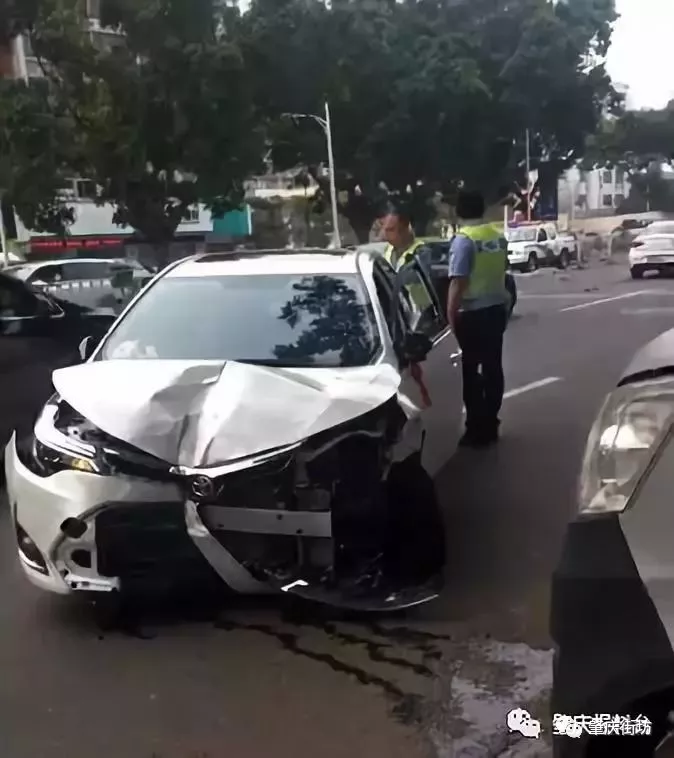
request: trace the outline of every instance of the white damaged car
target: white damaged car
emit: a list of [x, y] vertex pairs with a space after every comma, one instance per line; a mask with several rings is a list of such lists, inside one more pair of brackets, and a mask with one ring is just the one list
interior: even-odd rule
[[460, 351], [426, 273], [414, 262], [396, 274], [381, 257], [363, 252], [275, 251], [198, 255], [169, 266], [129, 304], [99, 345], [86, 339], [81, 346], [83, 363], [53, 372], [54, 395], [41, 411], [30, 434], [12, 437], [5, 453], [7, 486], [21, 564], [30, 581], [43, 589], [62, 594], [159, 591], [179, 584], [197, 588], [215, 584], [238, 593], [285, 592], [344, 607], [375, 611], [406, 607], [437, 597], [444, 559], [444, 534], [432, 479], [456, 450], [462, 419]]

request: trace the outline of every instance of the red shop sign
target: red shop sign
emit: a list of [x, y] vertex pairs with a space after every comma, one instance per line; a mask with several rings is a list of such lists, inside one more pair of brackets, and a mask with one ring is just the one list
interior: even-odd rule
[[61, 250], [86, 249], [99, 249], [105, 247], [116, 247], [124, 244], [124, 238], [101, 237], [103, 238], [69, 238], [65, 239], [41, 238], [32, 238], [30, 242], [31, 249], [35, 251], [40, 250]]

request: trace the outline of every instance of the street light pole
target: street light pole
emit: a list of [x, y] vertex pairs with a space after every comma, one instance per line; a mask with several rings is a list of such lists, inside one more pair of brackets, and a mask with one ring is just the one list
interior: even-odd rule
[[3, 254], [5, 267], [10, 265], [9, 253], [4, 224], [4, 217], [2, 205], [3, 197], [3, 193], [0, 189], [0, 247]]
[[531, 221], [531, 196], [530, 159], [530, 134], [529, 129], [526, 129], [526, 134], [525, 138], [526, 142], [526, 171], [527, 193], [527, 221]]
[[341, 238], [339, 230], [339, 222], [337, 198], [332, 133], [329, 105], [326, 100], [325, 107], [325, 118], [312, 114], [288, 113], [282, 114], [283, 116], [294, 119], [311, 119], [320, 125], [326, 138], [328, 154], [328, 166], [329, 174], [331, 207], [333, 230], [333, 240], [336, 247], [341, 247]]
[[336, 185], [334, 161], [332, 135], [329, 104], [326, 99], [325, 106], [325, 128], [328, 150], [328, 156], [330, 180], [330, 190], [333, 227], [334, 243], [336, 247], [341, 247], [341, 238], [339, 230], [339, 224]]

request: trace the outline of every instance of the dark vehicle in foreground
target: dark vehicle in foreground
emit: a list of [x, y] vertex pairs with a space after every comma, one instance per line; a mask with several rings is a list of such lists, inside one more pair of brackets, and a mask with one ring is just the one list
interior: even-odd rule
[[439, 594], [444, 558], [444, 532], [432, 480], [454, 453], [462, 430], [461, 354], [427, 274], [416, 260], [396, 273], [381, 257], [360, 252], [308, 250], [197, 255], [166, 268], [135, 298], [99, 345], [84, 341], [83, 364], [53, 372], [54, 394], [28, 434], [13, 436], [6, 453], [7, 490], [18, 536], [18, 552], [25, 574], [39, 588], [66, 595], [96, 592], [112, 596], [216, 585], [239, 594], [278, 592], [353, 609], [380, 611], [403, 608], [431, 600]]
[[[674, 699], [674, 513], [671, 494], [674, 489], [674, 330], [667, 331], [639, 351], [601, 408], [588, 438], [580, 479], [578, 515], [568, 526], [561, 558], [552, 579], [551, 633], [556, 644], [552, 713], [600, 718], [596, 732], [579, 736], [555, 736], [555, 758], [587, 758], [624, 755], [639, 758], [674, 755], [673, 721]], [[642, 718], [642, 733], [619, 737], [602, 735], [601, 713]]]
[[98, 340], [114, 322], [115, 317], [112, 312], [96, 311], [54, 298], [43, 292], [34, 289], [20, 280], [0, 272], [0, 445], [4, 449], [13, 429], [32, 423], [38, 410], [53, 392], [51, 378], [52, 370], [79, 362], [78, 346], [83, 337], [91, 335]]

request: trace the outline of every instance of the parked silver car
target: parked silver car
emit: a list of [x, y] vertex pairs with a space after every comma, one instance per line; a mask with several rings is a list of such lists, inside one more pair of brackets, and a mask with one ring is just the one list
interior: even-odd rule
[[674, 671], [674, 509], [671, 502], [674, 485], [674, 330], [668, 331], [639, 351], [599, 412], [589, 436], [580, 478], [578, 515], [567, 529], [562, 555], [553, 578], [551, 632], [556, 645], [552, 713], [602, 718], [601, 714], [641, 717], [642, 733], [622, 736], [624, 745], [615, 745], [620, 725], [612, 738], [602, 734], [600, 722], [596, 736], [556, 736], [555, 758], [587, 758], [626, 755], [636, 758], [673, 755]]

